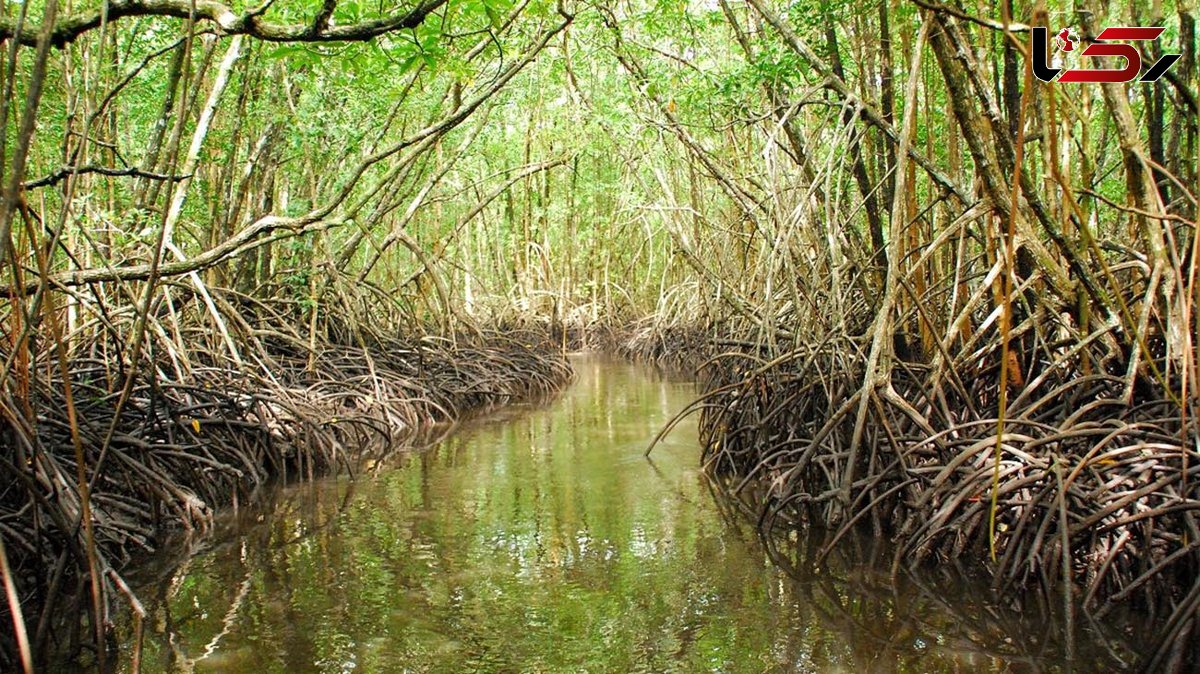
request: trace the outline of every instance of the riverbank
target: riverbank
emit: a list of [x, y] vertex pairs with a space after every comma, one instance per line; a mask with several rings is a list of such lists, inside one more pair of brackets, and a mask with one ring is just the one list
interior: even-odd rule
[[[119, 575], [129, 561], [152, 552], [170, 529], [204, 530], [218, 509], [248, 502], [269, 483], [356, 469], [414, 443], [433, 429], [495, 407], [550, 394], [569, 382], [573, 373], [561, 349], [544, 334], [531, 330], [475, 330], [443, 337], [390, 335], [377, 328], [355, 329], [340, 322], [296, 330], [282, 312], [265, 312], [223, 312], [221, 330], [203, 320], [175, 325], [175, 334], [149, 332], [136, 367], [108, 355], [124, 352], [110, 334], [77, 346], [67, 361], [30, 364], [23, 371], [30, 409], [38, 410], [35, 425], [5, 424], [3, 441], [12, 449], [3, 463], [10, 486], [0, 497], [0, 525], [33, 659], [89, 642], [67, 616], [88, 614], [90, 626], [84, 633], [106, 641], [116, 605], [135, 601]], [[10, 614], [5, 616], [5, 655], [10, 663], [20, 662]]]
[[[1170, 400], [1153, 395], [1154, 386], [1139, 386], [1131, 403], [1122, 398], [1127, 388], [1120, 374], [1087, 373], [1074, 364], [1032, 369], [1010, 388], [1001, 438], [997, 443], [999, 366], [992, 355], [949, 365], [902, 354], [888, 379], [870, 387], [865, 343], [845, 335], [802, 343], [779, 337], [772, 345], [739, 338], [704, 338], [701, 330], [675, 326], [656, 330], [652, 325], [627, 331], [619, 353], [666, 368], [695, 368], [701, 394], [688, 410], [698, 414], [703, 466], [734, 496], [747, 497], [763, 529], [799, 530], [817, 546], [811, 562], [819, 565], [843, 539], [858, 531], [891, 542], [895, 567], [960, 565], [983, 571], [1000, 593], [1037, 593], [1060, 608], [1067, 625], [1128, 610], [1148, 617], [1146, 666], [1155, 671], [1182, 671], [1198, 652], [1195, 621], [1200, 600], [1200, 537], [1194, 513], [1200, 508], [1200, 460], [1191, 426]], [[928, 386], [940, 377], [947, 385]]]

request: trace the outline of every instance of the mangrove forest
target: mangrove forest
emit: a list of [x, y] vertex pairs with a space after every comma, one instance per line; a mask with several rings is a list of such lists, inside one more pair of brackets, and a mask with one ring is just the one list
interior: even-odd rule
[[13, 0], [0, 4], [0, 672], [380, 674], [385, 673], [1200, 672], [1200, 137], [1200, 44], [1194, 0], [245, 0]]

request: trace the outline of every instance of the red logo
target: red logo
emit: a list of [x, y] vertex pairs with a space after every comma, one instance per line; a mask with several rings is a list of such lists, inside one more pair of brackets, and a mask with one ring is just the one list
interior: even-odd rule
[[1075, 48], [1075, 43], [1079, 40], [1075, 35], [1071, 34], [1069, 28], [1064, 28], [1056, 35], [1055, 42], [1057, 47], [1064, 52], [1072, 52]]
[[[1103, 29], [1080, 53], [1081, 57], [1118, 57], [1124, 60], [1125, 67], [1117, 69], [1090, 69], [1082, 68], [1070, 69], [1063, 72], [1061, 68], [1050, 68], [1046, 61], [1048, 49], [1048, 29], [1036, 26], [1032, 31], [1032, 64], [1034, 75], [1043, 82], [1053, 82], [1056, 76], [1059, 83], [1111, 83], [1128, 82], [1137, 79], [1142, 68], [1141, 54], [1131, 42], [1157, 40], [1166, 29], [1159, 27], [1115, 27]], [[1155, 82], [1180, 58], [1181, 54], [1166, 54], [1151, 66], [1139, 79], [1143, 82]], [[1056, 47], [1063, 52], [1075, 51], [1079, 39], [1071, 33], [1069, 29], [1064, 28], [1054, 37]]]

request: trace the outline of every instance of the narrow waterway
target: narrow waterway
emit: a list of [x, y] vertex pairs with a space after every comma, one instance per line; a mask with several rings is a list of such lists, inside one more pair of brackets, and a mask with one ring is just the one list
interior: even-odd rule
[[[642, 457], [649, 439], [695, 395], [691, 385], [663, 380], [640, 368], [588, 358], [575, 361], [579, 380], [551, 405], [518, 409], [468, 426], [437, 446], [372, 475], [291, 487], [225, 521], [185, 562], [163, 560], [139, 590], [147, 609], [142, 672], [315, 673], [384, 672], [861, 672], [1058, 671], [1058, 651], [1041, 620], [973, 599], [965, 582], [956, 590], [889, 583], [888, 561], [791, 578], [770, 562], [753, 530], [716, 497], [699, 470], [695, 426], [685, 422], [654, 451], [652, 463]], [[125, 638], [122, 669], [130, 672], [132, 648]]]

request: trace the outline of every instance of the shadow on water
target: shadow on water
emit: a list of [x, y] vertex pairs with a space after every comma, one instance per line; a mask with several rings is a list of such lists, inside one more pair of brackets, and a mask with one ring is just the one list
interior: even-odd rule
[[[891, 578], [889, 556], [870, 551], [870, 541], [856, 540], [818, 569], [808, 568], [804, 543], [765, 547], [754, 526], [699, 472], [695, 427], [687, 420], [657, 447], [650, 463], [642, 457], [648, 440], [695, 395], [690, 385], [650, 376], [644, 369], [588, 358], [575, 361], [579, 381], [556, 402], [476, 421], [428, 451], [406, 456], [398, 465], [355, 480], [331, 479], [279, 490], [264, 501], [226, 518], [211, 536], [141, 569], [138, 590], [147, 610], [142, 672], [322, 673], [331, 672], [1010, 672], [1067, 671], [1061, 644], [1037, 615], [996, 601], [970, 583], [953, 577]], [[1117, 665], [1105, 649], [1078, 647], [1077, 671]], [[125, 639], [122, 671], [129, 671], [132, 645]]]

